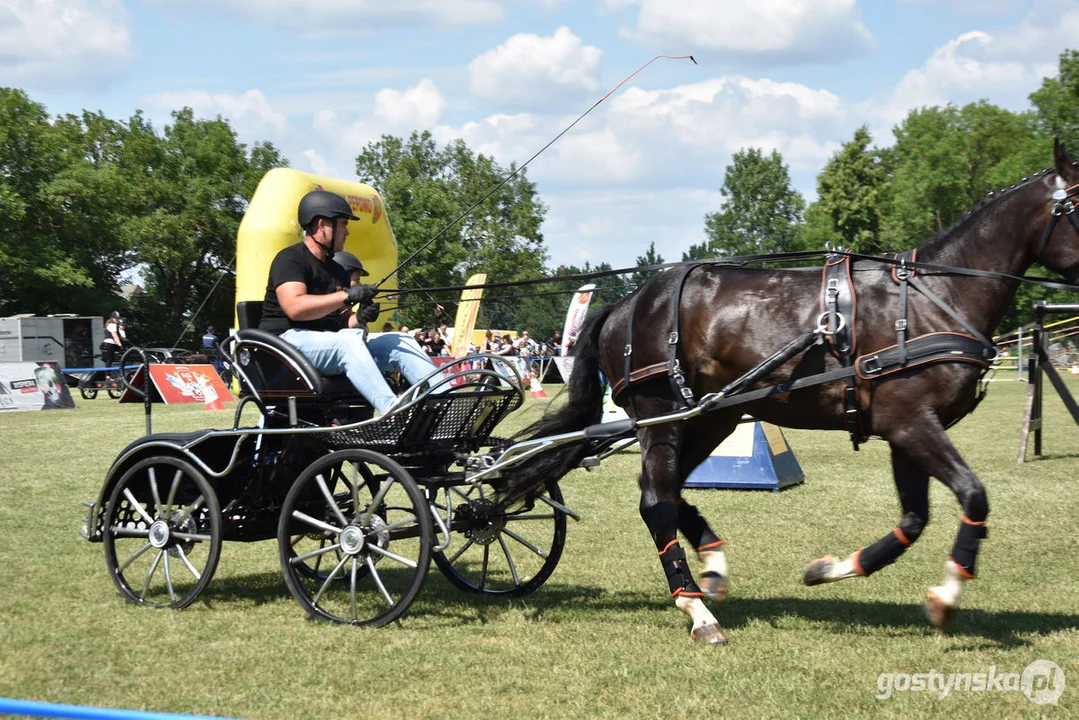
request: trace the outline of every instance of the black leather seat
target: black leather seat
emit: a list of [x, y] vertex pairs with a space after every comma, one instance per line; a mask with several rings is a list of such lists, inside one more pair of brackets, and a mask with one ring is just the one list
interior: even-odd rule
[[319, 372], [297, 348], [274, 334], [257, 329], [261, 319], [262, 301], [244, 301], [237, 303], [237, 314], [239, 329], [235, 337], [233, 352], [236, 361], [260, 395], [267, 397], [324, 397], [360, 396], [344, 374], [326, 376]]

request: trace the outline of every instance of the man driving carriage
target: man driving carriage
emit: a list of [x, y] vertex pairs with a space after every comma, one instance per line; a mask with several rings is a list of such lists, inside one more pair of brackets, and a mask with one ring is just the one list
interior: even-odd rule
[[[373, 301], [378, 291], [376, 286], [361, 284], [350, 285], [349, 271], [333, 260], [335, 253], [342, 252], [348, 233], [348, 221], [357, 219], [347, 201], [336, 193], [316, 189], [303, 196], [298, 207], [298, 221], [304, 232], [303, 240], [278, 252], [271, 264], [259, 329], [276, 334], [299, 349], [320, 372], [329, 375], [344, 373], [353, 385], [379, 412], [385, 413], [397, 399], [382, 375], [382, 371], [398, 371], [411, 383], [416, 383], [434, 369], [433, 364], [411, 338], [399, 333], [376, 334], [365, 340], [362, 325], [378, 317], [379, 305]], [[360, 306], [359, 315], [351, 309]]]

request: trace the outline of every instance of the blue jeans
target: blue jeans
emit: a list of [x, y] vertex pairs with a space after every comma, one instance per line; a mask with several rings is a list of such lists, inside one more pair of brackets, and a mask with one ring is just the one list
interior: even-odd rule
[[299, 349], [321, 373], [328, 375], [345, 374], [357, 390], [380, 412], [385, 412], [395, 401], [396, 397], [382, 376], [382, 371], [398, 371], [413, 385], [436, 368], [411, 335], [395, 332], [370, 334], [365, 342], [360, 329], [345, 329], [334, 332], [318, 331], [293, 328], [281, 334], [282, 338]]

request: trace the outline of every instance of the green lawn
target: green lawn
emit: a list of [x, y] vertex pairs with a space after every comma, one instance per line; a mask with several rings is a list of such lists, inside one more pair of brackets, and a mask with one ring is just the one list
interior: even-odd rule
[[[852, 716], [981, 718], [1079, 714], [1079, 431], [1047, 384], [1044, 457], [1015, 464], [1026, 384], [998, 381], [976, 413], [950, 432], [957, 446], [988, 487], [992, 511], [978, 571], [947, 634], [929, 628], [920, 614], [926, 588], [938, 584], [961, 514], [950, 492], [933, 484], [933, 520], [920, 541], [896, 564], [873, 577], [807, 589], [799, 581], [806, 561], [825, 553], [844, 555], [886, 534], [899, 521], [886, 445], [874, 440], [854, 454], [844, 433], [786, 432], [808, 481], [784, 492], [686, 491], [726, 540], [732, 575], [731, 598], [714, 610], [731, 637], [727, 647], [700, 647], [688, 640], [687, 619], [674, 608], [647, 532], [637, 514], [638, 455], [632, 452], [609, 460], [592, 473], [577, 471], [562, 483], [567, 502], [584, 520], [570, 525], [566, 551], [553, 577], [536, 594], [514, 601], [466, 596], [432, 570], [425, 588], [398, 626], [366, 630], [310, 622], [283, 585], [274, 543], [226, 544], [216, 576], [199, 601], [185, 611], [154, 611], [125, 604], [108, 578], [101, 546], [80, 539], [81, 500], [95, 498], [104, 473], [117, 451], [144, 432], [143, 406], [80, 400], [76, 410], [0, 415], [0, 697], [123, 708], [255, 718], [706, 717], [839, 717]], [[1037, 659], [1051, 660], [1064, 670], [1067, 686], [1058, 706], [1036, 706], [1018, 691], [894, 692], [889, 700], [877, 700], [880, 673], [1019, 673]], [[155, 406], [156, 432], [228, 426], [232, 413], [206, 411], [200, 406]], [[505, 429], [519, 428], [544, 405], [531, 399]]]

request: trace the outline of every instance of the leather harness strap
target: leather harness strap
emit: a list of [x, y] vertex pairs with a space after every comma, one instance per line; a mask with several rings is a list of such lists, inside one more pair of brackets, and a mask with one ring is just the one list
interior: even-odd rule
[[[674, 397], [685, 407], [696, 407], [696, 402], [692, 390], [689, 386], [682, 363], [680, 332], [680, 302], [685, 283], [691, 272], [704, 263], [693, 263], [684, 267], [672, 295], [672, 329], [668, 335], [669, 358], [666, 363], [655, 363], [636, 370], [632, 370], [632, 337], [635, 309], [639, 294], [634, 294], [630, 301], [626, 319], [626, 343], [624, 349], [623, 377], [612, 385], [612, 399], [616, 400], [630, 385], [662, 373], [668, 376]], [[636, 417], [635, 396], [631, 395], [630, 400], [633, 413]]]

